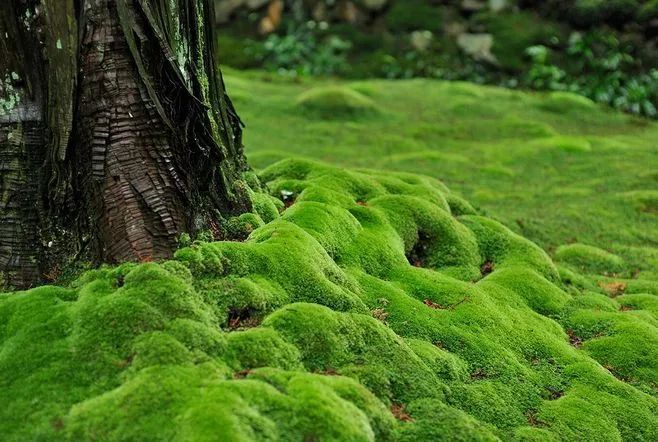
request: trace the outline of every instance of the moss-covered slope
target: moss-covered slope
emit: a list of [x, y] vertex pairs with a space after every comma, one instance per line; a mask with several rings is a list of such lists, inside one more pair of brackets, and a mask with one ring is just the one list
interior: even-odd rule
[[260, 176], [279, 200], [258, 192], [254, 196], [257, 213], [232, 220], [231, 229], [250, 235], [245, 242], [200, 243], [178, 251], [175, 261], [127, 265], [88, 272], [68, 288], [48, 287], [0, 296], [0, 429], [4, 440], [49, 439], [93, 440], [486, 440], [658, 440], [658, 287], [649, 284], [625, 287], [621, 296], [610, 283], [581, 273], [585, 269], [620, 265], [617, 259], [594, 249], [573, 247], [558, 253], [565, 263], [560, 271], [540, 248], [492, 220], [477, 215], [471, 206], [433, 179], [409, 174], [346, 170], [309, 162], [288, 160], [269, 167]]

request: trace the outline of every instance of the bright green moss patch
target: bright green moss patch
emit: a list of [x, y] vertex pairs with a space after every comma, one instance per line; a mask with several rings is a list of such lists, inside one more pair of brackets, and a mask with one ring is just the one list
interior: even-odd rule
[[588, 140], [579, 137], [558, 136], [539, 140], [537, 145], [547, 148], [552, 148], [568, 152], [588, 152], [592, 150], [592, 145]]
[[[560, 250], [565, 266], [558, 269], [542, 249], [476, 210], [435, 179], [418, 175], [337, 168], [305, 160], [285, 160], [260, 173], [272, 196], [256, 191], [252, 197], [262, 203], [258, 214], [247, 214], [228, 222], [244, 234], [244, 241], [193, 244], [178, 251], [174, 260], [163, 263], [129, 264], [87, 272], [68, 288], [44, 287], [0, 297], [0, 434], [10, 440], [40, 439], [89, 440], [179, 439], [194, 440], [543, 440], [656, 440], [658, 436], [658, 323], [655, 288], [647, 281], [581, 274], [581, 258], [587, 271], [624, 263], [614, 255], [590, 247]], [[615, 295], [606, 292], [606, 284], [624, 284]]]
[[556, 260], [568, 264], [585, 273], [592, 273], [604, 275], [621, 273], [627, 268], [623, 259], [616, 255], [595, 247], [582, 244], [570, 244], [558, 248], [555, 254]]
[[592, 112], [596, 108], [596, 104], [588, 98], [583, 96], [568, 92], [551, 92], [539, 103], [540, 107], [551, 112], [562, 113]]

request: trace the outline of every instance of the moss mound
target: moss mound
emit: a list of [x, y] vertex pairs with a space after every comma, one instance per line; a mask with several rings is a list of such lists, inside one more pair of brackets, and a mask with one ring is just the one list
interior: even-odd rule
[[622, 194], [622, 198], [633, 206], [637, 212], [644, 213], [650, 215], [654, 215], [658, 214], [658, 190], [639, 190], [637, 191], [626, 192]]
[[325, 118], [336, 118], [336, 119], [369, 115], [377, 113], [377, 108], [374, 102], [369, 98], [356, 90], [343, 86], [323, 86], [313, 88], [304, 92], [298, 96], [295, 104], [313, 115]]
[[623, 272], [626, 266], [622, 258], [616, 255], [601, 249], [591, 246], [577, 243], [559, 247], [555, 254], [556, 260], [570, 265], [576, 268], [582, 272], [606, 275], [607, 274], [615, 274]]
[[586, 97], [568, 92], [550, 92], [540, 104], [540, 107], [549, 111], [559, 113], [585, 112], [594, 110], [597, 106], [593, 101]]
[[274, 195], [284, 200], [287, 208], [261, 193], [257, 213], [231, 222], [250, 236], [243, 242], [196, 243], [179, 251], [173, 261], [104, 268], [86, 273], [69, 287], [44, 287], [0, 296], [0, 433], [5, 439], [120, 440], [151, 439], [219, 440], [651, 440], [658, 440], [658, 323], [656, 294], [630, 284], [621, 296], [610, 297], [594, 278], [567, 269], [559, 271], [543, 250], [494, 221], [476, 214], [471, 206], [434, 179], [411, 174], [341, 169], [305, 161], [287, 160], [267, 168], [260, 176]]
[[575, 153], [584, 152], [589, 152], [593, 149], [591, 143], [586, 139], [581, 137], [567, 136], [556, 136], [547, 138], [540, 139], [536, 143], [537, 145], [548, 149], [552, 149]]

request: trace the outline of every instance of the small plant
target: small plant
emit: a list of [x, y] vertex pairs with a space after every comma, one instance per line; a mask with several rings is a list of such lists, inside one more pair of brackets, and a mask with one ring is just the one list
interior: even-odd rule
[[606, 104], [623, 111], [638, 115], [653, 117], [657, 115], [656, 104], [658, 100], [658, 70], [654, 69], [648, 72], [642, 72], [630, 46], [623, 43], [613, 34], [598, 32], [592, 32], [587, 34], [573, 33], [569, 38], [564, 69], [551, 63], [550, 58], [550, 49], [544, 46], [533, 46], [526, 49], [526, 55], [531, 59], [531, 64], [522, 81], [530, 88], [541, 90], [561, 91], [565, 90], [583, 95], [597, 102]]
[[526, 75], [526, 82], [528, 86], [534, 89], [561, 90], [566, 89], [565, 79], [566, 73], [560, 68], [549, 63], [549, 49], [542, 45], [537, 45], [527, 48], [525, 52], [532, 60], [532, 64]]
[[347, 67], [347, 54], [351, 47], [351, 43], [335, 35], [328, 35], [322, 36], [322, 32], [327, 29], [327, 24], [322, 22], [309, 21], [301, 25], [291, 25], [284, 35], [271, 34], [264, 42], [262, 46], [260, 57], [266, 69], [274, 70], [282, 74], [293, 75], [334, 75], [345, 71]]

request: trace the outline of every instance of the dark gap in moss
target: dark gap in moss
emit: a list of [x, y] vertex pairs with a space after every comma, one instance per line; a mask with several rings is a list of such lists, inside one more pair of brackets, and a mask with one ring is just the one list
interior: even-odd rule
[[548, 388], [548, 399], [551, 400], [556, 400], [560, 398], [565, 394], [563, 390], [554, 389], [552, 388]]
[[528, 410], [525, 414], [527, 420], [529, 425], [533, 427], [545, 427], [546, 423], [538, 418], [536, 410]]
[[443, 306], [428, 299], [425, 299], [423, 302], [425, 305], [431, 308], [436, 309], [443, 309], [447, 308]]
[[243, 369], [233, 374], [233, 379], [243, 379], [249, 376], [253, 371], [252, 369]]
[[120, 360], [121, 361], [116, 362], [116, 366], [121, 369], [124, 369], [131, 365], [134, 359], [134, 357], [138, 354], [135, 352], [133, 352], [124, 359]]
[[117, 278], [116, 283], [116, 287], [118, 288], [123, 287], [123, 286], [125, 282], [125, 276], [123, 275], [121, 275]]
[[429, 245], [428, 246], [429, 236], [425, 233], [421, 231], [418, 234], [418, 239], [415, 244], [411, 250], [407, 255], [407, 259], [409, 263], [413, 266], [418, 267], [425, 267], [425, 263], [427, 258], [428, 253]]
[[328, 367], [323, 370], [316, 371], [315, 373], [327, 376], [339, 376], [339, 374], [337, 370], [335, 368], [331, 367]]
[[635, 380], [630, 377], [631, 376], [621, 374], [618, 368], [615, 367], [609, 364], [606, 364], [602, 366], [607, 370], [617, 379], [623, 382], [627, 383], [631, 383]]
[[575, 333], [572, 329], [568, 329], [567, 332], [569, 339], [570, 344], [576, 348], [580, 348], [581, 347], [583, 343], [583, 339], [575, 334]]
[[406, 405], [402, 404], [391, 404], [390, 410], [393, 416], [398, 420], [404, 422], [413, 422], [414, 420], [411, 415], [410, 415], [405, 411]]
[[631, 311], [635, 309], [631, 306], [627, 305], [621, 305], [619, 310], [623, 312], [627, 311]]
[[250, 307], [243, 308], [233, 308], [229, 310], [228, 319], [227, 323], [230, 330], [234, 330], [257, 327], [260, 323], [260, 318], [254, 315], [258, 312], [256, 310]]
[[485, 370], [481, 368], [477, 368], [477, 369], [473, 371], [470, 375], [471, 380], [479, 380], [487, 378], [488, 376]]
[[297, 198], [297, 194], [291, 191], [285, 190], [281, 190], [280, 193], [280, 198], [281, 200], [284, 204], [284, 208], [288, 208], [294, 204]]
[[422, 302], [427, 306], [433, 309], [444, 310], [452, 310], [456, 308], [458, 306], [471, 299], [468, 297], [469, 296], [465, 297], [460, 301], [454, 304], [446, 306], [437, 303], [431, 300], [427, 299], [426, 299]]
[[481, 267], [480, 270], [482, 277], [483, 278], [484, 278], [493, 272], [495, 267], [493, 262], [489, 261], [484, 262]]
[[59, 417], [50, 422], [53, 428], [56, 432], [61, 431], [64, 427], [64, 422], [63, 418]]

